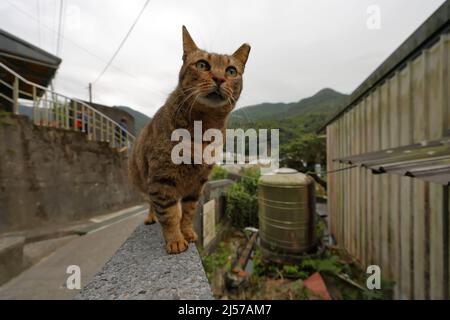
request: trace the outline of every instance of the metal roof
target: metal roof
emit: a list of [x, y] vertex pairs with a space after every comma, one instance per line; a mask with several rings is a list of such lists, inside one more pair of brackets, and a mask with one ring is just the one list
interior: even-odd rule
[[[21, 39], [1, 29], [0, 30], [0, 61], [29, 81], [35, 83], [44, 87], [48, 87], [56, 72], [62, 60], [59, 58]], [[10, 84], [12, 84], [14, 80], [10, 74], [0, 71], [0, 78]], [[28, 85], [20, 89], [31, 94], [31, 89]], [[0, 91], [5, 95], [9, 95], [7, 88], [0, 87]]]
[[367, 95], [375, 88], [381, 84], [398, 70], [402, 69], [408, 61], [414, 60], [423, 50], [432, 46], [439, 38], [443, 34], [450, 32], [450, 0], [446, 0], [406, 41], [402, 43], [398, 49], [393, 53], [354, 91], [349, 98], [348, 103], [336, 113], [328, 119], [326, 123], [316, 132], [322, 133], [326, 128], [329, 125], [355, 106]]
[[435, 141], [429, 141], [417, 144], [354, 156], [347, 157], [333, 160], [341, 163], [352, 165], [358, 165], [371, 170], [375, 174], [389, 173], [416, 178], [446, 186], [450, 184], [450, 137]]
[[49, 53], [38, 47], [31, 44], [13, 35], [2, 29], [0, 29], [0, 53], [6, 53], [26, 59], [31, 60], [37, 63], [43, 64], [52, 67], [57, 68], [62, 60], [58, 57]]

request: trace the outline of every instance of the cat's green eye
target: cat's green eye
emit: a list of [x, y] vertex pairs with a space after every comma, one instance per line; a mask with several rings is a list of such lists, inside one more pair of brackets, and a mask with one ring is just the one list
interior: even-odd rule
[[237, 76], [237, 72], [236, 68], [232, 67], [228, 67], [226, 70], [226, 72], [227, 76], [231, 77], [235, 77]]
[[196, 65], [197, 69], [201, 71], [208, 71], [210, 70], [210, 66], [208, 62], [204, 60], [201, 60], [196, 63]]

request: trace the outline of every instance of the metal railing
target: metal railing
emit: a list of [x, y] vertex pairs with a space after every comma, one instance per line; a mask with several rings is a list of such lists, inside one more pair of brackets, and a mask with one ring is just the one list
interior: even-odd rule
[[[112, 148], [126, 148], [130, 149], [135, 140], [135, 136], [131, 134], [128, 130], [118, 123], [88, 104], [80, 100], [63, 95], [49, 89], [27, 80], [5, 65], [0, 62], [0, 69], [7, 72], [0, 72], [0, 85], [5, 87], [0, 92], [0, 98], [12, 105], [13, 114], [20, 114], [20, 106], [29, 107], [32, 109], [32, 119], [35, 125], [58, 128], [86, 133], [88, 140], [108, 142]], [[10, 78], [13, 78], [12, 85], [3, 79]], [[31, 90], [24, 91], [23, 88], [29, 86]], [[2, 92], [11, 93], [9, 95]]]

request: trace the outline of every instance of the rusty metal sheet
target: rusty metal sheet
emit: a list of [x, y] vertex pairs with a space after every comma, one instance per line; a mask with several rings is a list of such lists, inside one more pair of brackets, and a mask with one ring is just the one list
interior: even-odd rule
[[417, 144], [390, 149], [349, 157], [333, 160], [335, 161], [351, 165], [358, 165], [371, 170], [375, 174], [389, 173], [416, 178], [434, 183], [445, 185], [449, 185], [450, 181], [450, 138], [447, 137], [436, 141], [429, 141]]

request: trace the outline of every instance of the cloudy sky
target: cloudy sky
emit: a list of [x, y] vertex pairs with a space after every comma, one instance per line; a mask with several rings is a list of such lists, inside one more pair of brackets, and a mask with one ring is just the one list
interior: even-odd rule
[[[265, 102], [291, 102], [312, 95], [326, 86], [345, 93], [350, 93], [444, 2], [444, 0], [214, 0], [151, 0], [134, 30], [106, 73], [94, 85], [94, 102], [110, 105], [128, 105], [148, 115], [153, 115], [176, 85], [182, 56], [181, 27], [184, 23], [200, 48], [220, 53], [232, 53], [245, 41], [253, 46], [244, 77], [244, 91], [237, 106], [245, 106]], [[56, 91], [85, 100], [88, 96], [87, 85], [96, 79], [121, 42], [146, 0], [64, 0], [61, 28], [62, 32], [59, 55], [63, 60], [55, 82]], [[59, 22], [60, 0], [0, 0], [0, 27], [54, 54], [57, 52], [57, 33]]]

